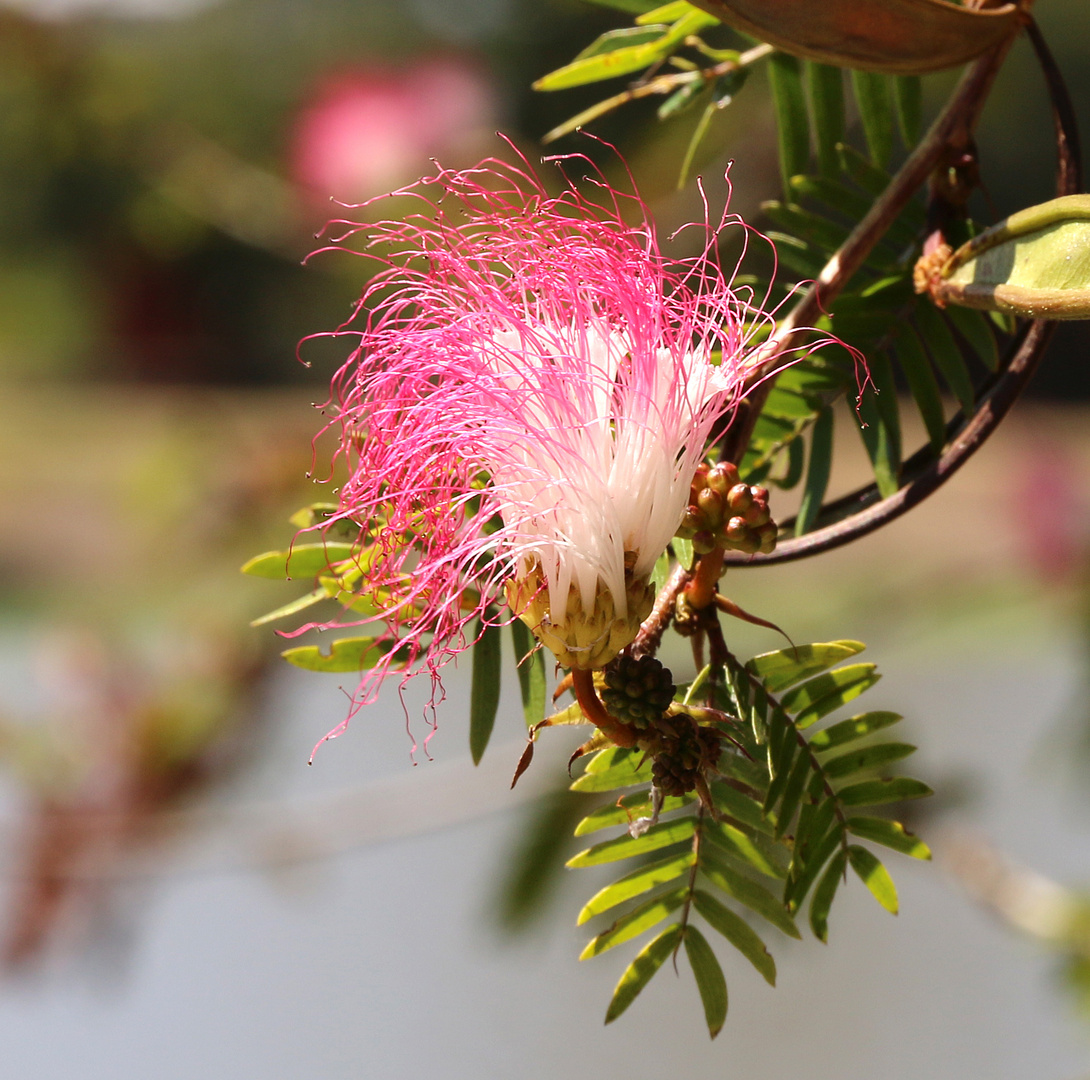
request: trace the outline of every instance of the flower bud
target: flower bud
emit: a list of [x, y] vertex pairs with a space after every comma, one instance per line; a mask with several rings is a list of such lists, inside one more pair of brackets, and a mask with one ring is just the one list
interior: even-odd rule
[[743, 517], [732, 517], [728, 522], [724, 532], [729, 541], [735, 544], [745, 539], [749, 534], [749, 528]]
[[723, 495], [727, 494], [731, 488], [739, 483], [739, 477], [737, 467], [730, 462], [721, 462], [709, 471], [707, 478], [707, 483], [709, 487]]
[[690, 538], [705, 526], [704, 516], [694, 506], [688, 506], [677, 530], [676, 535], [682, 538]]
[[722, 520], [724, 508], [724, 497], [711, 487], [707, 487], [698, 494], [697, 505], [705, 516], [708, 527], [714, 529]]
[[762, 526], [770, 521], [770, 513], [767, 503], [755, 502], [741, 515], [747, 524], [754, 527]]
[[727, 503], [733, 513], [742, 514], [752, 505], [753, 495], [749, 486], [740, 482], [732, 487], [727, 496]]
[[761, 526], [757, 531], [757, 535], [759, 542], [759, 551], [763, 554], [769, 554], [776, 548], [778, 530], [774, 523], [770, 522]]
[[696, 554], [702, 555], [710, 553], [717, 545], [713, 534], [709, 531], [702, 531], [695, 534], [692, 539], [693, 549]]

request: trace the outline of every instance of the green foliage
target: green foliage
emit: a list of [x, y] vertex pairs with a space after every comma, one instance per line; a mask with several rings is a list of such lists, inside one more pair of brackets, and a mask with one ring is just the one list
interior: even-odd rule
[[491, 736], [498, 710], [501, 680], [500, 627], [478, 622], [478, 638], [472, 650], [472, 671], [470, 713], [470, 750], [475, 765], [480, 762]]
[[[608, 1023], [627, 1008], [669, 956], [684, 945], [700, 991], [710, 1035], [716, 1036], [726, 1014], [726, 980], [713, 950], [695, 922], [700, 919], [774, 985], [777, 969], [761, 932], [745, 916], [759, 916], [772, 931], [799, 937], [794, 919], [809, 901], [808, 920], [815, 937], [827, 940], [831, 907], [849, 865], [884, 908], [897, 912], [896, 888], [879, 857], [856, 841], [868, 841], [917, 858], [929, 858], [928, 848], [892, 819], [855, 815], [853, 808], [925, 796], [930, 790], [918, 780], [886, 776], [888, 767], [914, 751], [907, 743], [875, 740], [875, 736], [901, 719], [896, 713], [876, 711], [825, 724], [821, 723], [875, 684], [879, 676], [871, 663], [845, 663], [864, 649], [856, 640], [802, 645], [757, 656], [744, 665], [728, 653], [723, 667], [703, 672], [699, 685], [714, 707], [735, 718], [726, 728], [732, 739], [718, 762], [719, 780], [710, 785], [711, 806], [691, 796], [665, 800], [656, 816], [647, 763], [639, 749], [608, 748], [591, 757], [572, 790], [614, 793], [640, 785], [641, 790], [610, 799], [579, 822], [577, 835], [623, 825], [620, 834], [599, 842], [567, 861], [569, 867], [593, 866], [656, 854], [597, 891], [579, 912], [579, 925], [608, 917], [584, 949], [580, 959], [597, 956], [653, 930], [671, 915], [677, 919], [646, 946], [623, 973], [607, 1012]], [[678, 700], [693, 696], [693, 687], [679, 687]]]

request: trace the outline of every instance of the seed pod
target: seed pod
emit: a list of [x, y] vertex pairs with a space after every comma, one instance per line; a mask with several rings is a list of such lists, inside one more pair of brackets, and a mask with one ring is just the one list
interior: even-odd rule
[[1090, 195], [1064, 196], [1016, 213], [966, 243], [952, 255], [929, 290], [939, 307], [949, 303], [985, 310], [1006, 312], [1020, 317], [1059, 320], [1090, 318]]
[[732, 27], [793, 54], [837, 66], [899, 74], [922, 74], [960, 65], [1017, 33], [1020, 27], [1018, 5], [1011, 3], [980, 9], [937, 0], [727, 0], [692, 0], [695, 6], [704, 9]]

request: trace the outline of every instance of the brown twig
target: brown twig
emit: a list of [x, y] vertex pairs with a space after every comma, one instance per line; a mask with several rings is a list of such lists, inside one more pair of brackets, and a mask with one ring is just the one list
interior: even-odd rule
[[631, 655], [638, 657], [656, 652], [673, 616], [677, 598], [687, 585], [690, 578], [688, 570], [681, 565], [677, 565], [657, 594], [651, 613], [643, 622], [633, 642], [629, 648]]

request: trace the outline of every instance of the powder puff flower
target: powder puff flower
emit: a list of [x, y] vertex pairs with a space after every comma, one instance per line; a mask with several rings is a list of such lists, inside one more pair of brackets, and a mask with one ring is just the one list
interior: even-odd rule
[[[715, 260], [715, 243], [722, 229], [741, 220], [724, 213], [717, 227], [702, 223], [703, 253], [673, 264], [664, 257], [642, 202], [595, 180], [596, 202], [565, 179], [559, 195], [550, 195], [536, 174], [490, 159], [469, 171], [443, 171], [395, 194], [419, 200], [420, 211], [402, 220], [346, 226], [334, 244], [365, 236], [364, 254], [382, 263], [352, 317], [334, 336], [352, 336], [358, 343], [335, 378], [332, 401], [349, 479], [341, 489], [339, 519], [360, 528], [362, 588], [375, 606], [397, 656], [412, 671], [436, 671], [475, 640], [478, 626], [522, 619], [563, 665], [582, 672], [602, 667], [632, 641], [652, 602], [651, 571], [680, 524], [706, 443], [735, 407], [755, 368], [755, 329], [772, 323], [724, 274]], [[364, 688], [377, 686], [382, 668], [365, 679]]]

